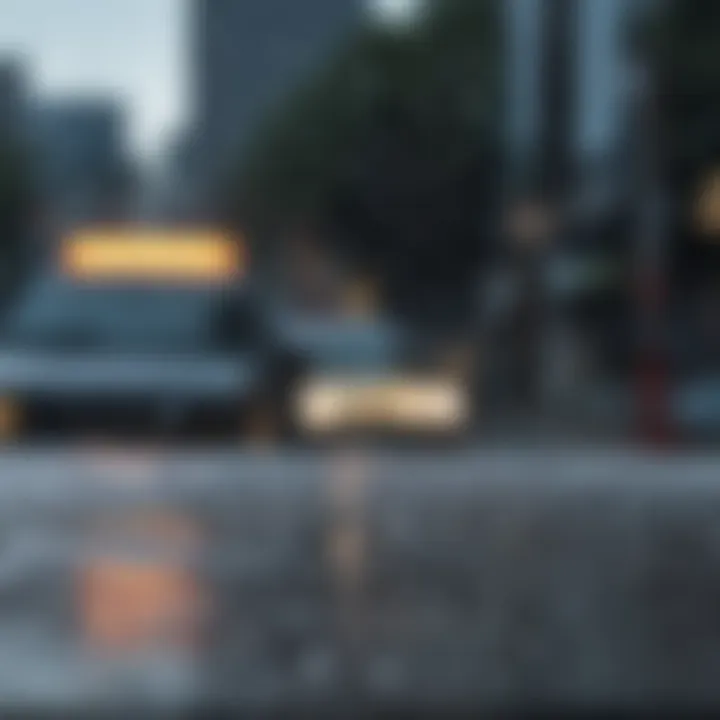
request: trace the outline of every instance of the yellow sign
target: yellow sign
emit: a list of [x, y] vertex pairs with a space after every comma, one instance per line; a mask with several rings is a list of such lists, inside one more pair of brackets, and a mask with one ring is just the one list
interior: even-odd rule
[[244, 259], [241, 244], [237, 239], [218, 233], [180, 233], [156, 231], [98, 232], [86, 231], [66, 240], [61, 249], [61, 265], [64, 272], [77, 279], [96, 280], [128, 279], [135, 280], [162, 280], [212, 282], [225, 282], [236, 278], [243, 271]]

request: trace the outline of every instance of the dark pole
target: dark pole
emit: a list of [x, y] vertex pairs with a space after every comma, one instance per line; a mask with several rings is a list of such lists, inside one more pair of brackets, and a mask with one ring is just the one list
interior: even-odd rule
[[531, 410], [538, 411], [542, 402], [544, 355], [544, 347], [547, 341], [552, 309], [545, 282], [549, 261], [562, 243], [562, 220], [560, 216], [570, 184], [572, 135], [574, 127], [575, 43], [577, 0], [543, 0], [541, 17], [540, 124], [533, 187], [533, 202], [554, 220], [549, 223], [549, 235], [531, 247], [522, 248], [520, 265], [522, 269], [524, 296], [520, 311], [521, 335], [523, 339], [520, 348], [523, 371], [521, 391]]
[[543, 0], [543, 34], [544, 38], [542, 84], [543, 106], [539, 156], [540, 192], [551, 206], [562, 204], [569, 185], [572, 166], [570, 150], [574, 125], [574, 82], [577, 65], [575, 51], [578, 0]]

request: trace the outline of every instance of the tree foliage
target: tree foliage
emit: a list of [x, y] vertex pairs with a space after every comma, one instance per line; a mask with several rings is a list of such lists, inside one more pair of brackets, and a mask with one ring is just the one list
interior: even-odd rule
[[694, 172], [702, 165], [709, 166], [720, 161], [720, 55], [717, 50], [720, 33], [720, 4], [698, 0], [668, 0], [655, 20], [650, 48], [657, 71], [661, 106], [665, 128], [665, 151], [671, 172], [682, 181], [688, 173]]
[[267, 235], [297, 219], [322, 226], [334, 250], [381, 277], [394, 292], [390, 300], [400, 311], [414, 307], [422, 312], [459, 298], [459, 291], [470, 283], [487, 242], [490, 209], [498, 181], [499, 57], [498, 6], [495, 0], [442, 0], [433, 4], [423, 22], [404, 30], [366, 27], [337, 57], [269, 119], [258, 134], [253, 151], [229, 185], [228, 206], [238, 220]]
[[0, 282], [2, 286], [0, 293], [6, 291], [20, 273], [23, 260], [23, 250], [27, 244], [33, 204], [34, 190], [32, 166], [26, 149], [16, 142], [0, 142]]
[[[701, 187], [710, 173], [720, 170], [720, 55], [717, 50], [720, 37], [720, 4], [701, 0], [668, 0], [656, 17], [649, 47], [656, 69], [659, 93], [659, 103], [663, 127], [663, 142], [662, 149], [666, 181], [676, 202], [674, 271], [697, 278], [700, 270], [704, 272], [717, 266], [718, 256], [712, 245], [699, 241], [694, 211]], [[709, 262], [710, 254], [715, 254], [715, 262]]]

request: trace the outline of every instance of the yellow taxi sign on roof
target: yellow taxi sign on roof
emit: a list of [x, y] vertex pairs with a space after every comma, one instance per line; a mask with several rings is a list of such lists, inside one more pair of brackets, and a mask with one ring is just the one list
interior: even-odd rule
[[86, 231], [68, 238], [63, 244], [61, 252], [61, 264], [63, 272], [74, 278], [89, 280], [107, 280], [118, 279], [160, 281], [224, 282], [237, 278], [242, 272], [245, 258], [238, 240], [222, 233], [214, 232], [180, 232], [144, 231]]

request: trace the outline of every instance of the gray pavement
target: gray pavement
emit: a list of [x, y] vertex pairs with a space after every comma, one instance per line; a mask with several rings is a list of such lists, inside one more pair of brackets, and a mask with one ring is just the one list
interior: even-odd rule
[[[363, 702], [511, 709], [520, 706], [720, 704], [720, 624], [716, 619], [720, 596], [720, 456], [645, 456], [627, 449], [474, 449], [449, 455], [340, 452], [324, 455], [221, 452], [146, 454], [8, 452], [0, 456], [0, 705], [33, 704], [57, 709], [89, 704], [115, 706], [129, 698], [153, 707], [188, 708], [210, 699], [238, 709]], [[108, 567], [118, 559], [187, 570], [201, 602], [194, 642], [164, 639], [137, 650], [112, 640], [83, 593], [87, 568]], [[122, 585], [128, 596], [110, 615], [115, 634], [135, 590]], [[147, 605], [160, 591], [146, 585], [139, 605]], [[178, 594], [191, 593], [184, 584], [171, 585]]]

